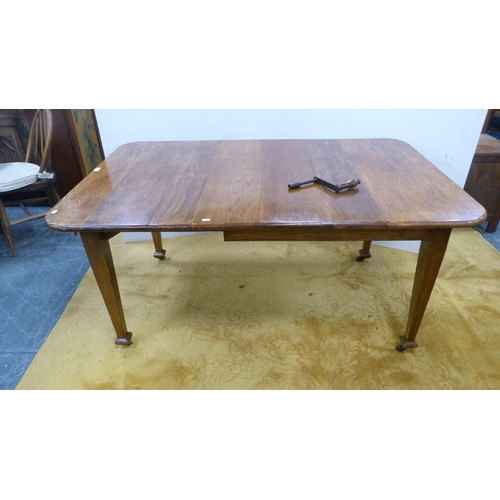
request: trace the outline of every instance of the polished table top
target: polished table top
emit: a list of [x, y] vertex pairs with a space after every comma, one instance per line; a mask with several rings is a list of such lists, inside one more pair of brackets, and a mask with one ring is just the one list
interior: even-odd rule
[[[130, 143], [120, 147], [63, 199], [47, 217], [49, 228], [65, 231], [114, 231], [164, 230], [168, 231], [227, 230], [286, 227], [298, 230], [316, 227], [335, 229], [362, 228], [451, 228], [477, 225], [485, 218], [484, 209], [444, 174], [405, 142], [389, 139], [345, 140], [282, 140], [147, 142]], [[357, 188], [337, 193], [317, 184], [294, 190], [288, 190], [288, 183], [308, 180], [315, 175], [337, 185], [355, 177], [362, 181]]]
[[[421, 240], [405, 335], [396, 347], [400, 351], [418, 346], [415, 339], [453, 228], [478, 225], [486, 218], [485, 210], [456, 184], [406, 143], [389, 139], [362, 139], [358, 140], [273, 140], [166, 142], [141, 142], [122, 145], [53, 208], [46, 218], [48, 226], [55, 230], [80, 232], [91, 265], [117, 335], [115, 344], [130, 345], [132, 334], [127, 328], [108, 239], [120, 231], [151, 231], [156, 251], [154, 256], [162, 260], [165, 256], [160, 231], [223, 231], [226, 240], [363, 240], [358, 262], [370, 257], [371, 240]], [[291, 190], [289, 184], [310, 180], [315, 176], [337, 185], [354, 178], [362, 180], [355, 188], [337, 193], [317, 183]]]

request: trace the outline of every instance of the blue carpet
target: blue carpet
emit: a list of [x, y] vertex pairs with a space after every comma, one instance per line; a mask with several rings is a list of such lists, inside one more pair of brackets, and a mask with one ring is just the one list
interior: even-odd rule
[[500, 251], [500, 225], [494, 233], [487, 233], [486, 231], [487, 223], [483, 224], [474, 228], [474, 229], [481, 233], [484, 239], [487, 241], [498, 250]]
[[[12, 227], [13, 237], [18, 256], [14, 259], [4, 235], [0, 235], [0, 389], [14, 389], [34, 357], [57, 322], [89, 267], [80, 237], [72, 233], [59, 233], [50, 231], [45, 224], [44, 218]], [[16, 207], [6, 207], [8, 216], [11, 221], [24, 217], [23, 211]], [[45, 213], [49, 207], [34, 207], [29, 210], [33, 213]]]

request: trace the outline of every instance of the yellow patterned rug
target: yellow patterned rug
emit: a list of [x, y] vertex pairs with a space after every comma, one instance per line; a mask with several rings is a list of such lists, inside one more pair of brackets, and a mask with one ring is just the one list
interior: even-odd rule
[[128, 327], [134, 333], [131, 347], [114, 346], [115, 335], [91, 270], [84, 278], [66, 310], [20, 382], [17, 389], [500, 389], [500, 254], [473, 229], [453, 230], [450, 244], [417, 338], [419, 348], [399, 353], [393, 348], [404, 331], [417, 254], [373, 245], [372, 258], [361, 263], [355, 261], [360, 244], [356, 242], [224, 242], [220, 232], [163, 240], [168, 257], [163, 262], [153, 258], [153, 242], [124, 243], [120, 235], [111, 241]]

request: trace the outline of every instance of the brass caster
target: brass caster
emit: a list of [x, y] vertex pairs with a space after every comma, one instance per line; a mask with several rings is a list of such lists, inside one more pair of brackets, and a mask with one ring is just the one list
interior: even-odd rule
[[132, 334], [131, 332], [127, 332], [125, 337], [117, 337], [115, 340], [115, 345], [129, 346], [130, 345], [134, 342], [131, 341]]
[[361, 250], [359, 250], [359, 255], [360, 256], [356, 257], [356, 261], [361, 262], [368, 258], [371, 258], [371, 254], [368, 250], [368, 252], [364, 252], [361, 248]]
[[417, 348], [418, 346], [417, 342], [415, 341], [407, 341], [405, 336], [400, 336], [401, 343], [397, 344], [395, 348], [398, 352], [402, 352], [409, 348]]
[[165, 255], [166, 251], [164, 250], [160, 250], [162, 251], [156, 251], [154, 254], [154, 258], [161, 260], [165, 259]]

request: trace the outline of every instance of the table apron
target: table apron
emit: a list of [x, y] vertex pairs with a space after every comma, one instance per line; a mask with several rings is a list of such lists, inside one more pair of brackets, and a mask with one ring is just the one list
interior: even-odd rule
[[335, 229], [318, 227], [314, 228], [277, 227], [275, 228], [264, 228], [237, 230], [224, 230], [224, 241], [347, 241], [356, 240], [369, 241], [424, 240], [430, 239], [432, 235], [437, 231], [441, 231], [443, 228], [407, 228], [403, 229], [399, 228], [347, 228]]

